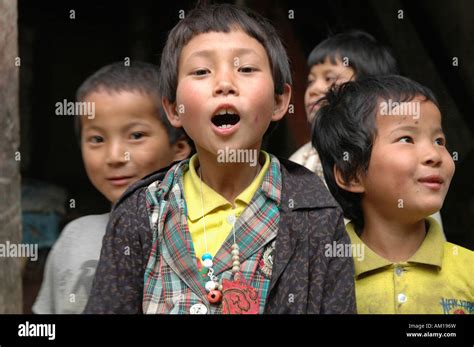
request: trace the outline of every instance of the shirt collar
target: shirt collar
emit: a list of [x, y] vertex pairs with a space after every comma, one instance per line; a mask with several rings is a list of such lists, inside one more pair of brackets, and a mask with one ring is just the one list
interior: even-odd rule
[[444, 255], [444, 246], [445, 240], [439, 224], [434, 218], [429, 217], [425, 220], [429, 225], [427, 234], [421, 246], [418, 250], [407, 262], [426, 264], [435, 266], [441, 268]]
[[[428, 217], [426, 220], [429, 226], [425, 238], [420, 247], [412, 257], [405, 262], [410, 263], [416, 263], [425, 264], [441, 268], [444, 251], [444, 238], [439, 225], [435, 219]], [[378, 255], [367, 246], [362, 241], [355, 231], [354, 224], [351, 222], [346, 225], [346, 229], [350, 237], [352, 244], [364, 248], [364, 255], [363, 260], [360, 261], [354, 257], [355, 273], [356, 278], [361, 274], [387, 266], [393, 265], [394, 263]]]
[[[201, 181], [196, 169], [196, 165], [198, 161], [197, 153], [190, 159], [188, 167], [183, 170], [190, 170], [184, 175], [185, 185], [188, 190], [184, 193], [190, 198], [187, 201], [188, 218], [193, 221], [199, 220], [203, 215], [203, 210], [205, 215], [221, 207], [229, 206], [230, 202], [223, 197], [202, 181], [202, 205], [201, 202]], [[235, 198], [235, 203], [241, 203], [245, 205], [249, 205], [259, 186], [267, 196], [276, 200], [279, 198], [277, 190], [281, 191], [281, 179], [278, 190], [273, 185], [275, 182], [275, 170], [269, 169], [274, 166], [276, 161], [279, 167], [278, 159], [271, 157], [268, 153], [261, 151], [265, 159], [265, 163], [259, 173], [248, 187]]]

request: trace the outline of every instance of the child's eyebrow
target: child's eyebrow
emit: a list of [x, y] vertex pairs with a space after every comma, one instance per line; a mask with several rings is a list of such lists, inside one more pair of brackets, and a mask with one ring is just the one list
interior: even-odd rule
[[[401, 126], [396, 128], [391, 131], [389, 135], [397, 131], [408, 131], [414, 133], [419, 133], [420, 131], [421, 130], [417, 127], [409, 125], [404, 125], [406, 126]], [[444, 132], [442, 128], [440, 126], [432, 131], [433, 134], [437, 134], [439, 133], [443, 135], [444, 135]]]
[[136, 126], [145, 126], [149, 125], [143, 122], [139, 122], [135, 121], [135, 122], [130, 123], [124, 126], [123, 129], [125, 131], [126, 131]]
[[[340, 67], [338, 65], [334, 65], [334, 64], [330, 66], [324, 68], [323, 73], [333, 72], [335, 73], [339, 72], [336, 70]], [[343, 66], [342, 63], [341, 66]]]
[[406, 125], [405, 126], [401, 126], [394, 129], [390, 132], [390, 135], [395, 132], [398, 131], [406, 131], [415, 132], [413, 133], [419, 132], [419, 128], [414, 126]]
[[88, 131], [94, 130], [97, 131], [103, 131], [103, 128], [100, 127], [96, 125], [94, 125], [86, 126], [88, 125], [84, 126], [83, 132]]
[[442, 127], [440, 127], [436, 128], [433, 132], [435, 134], [442, 134], [443, 136], [445, 135], [443, 130]]
[[[138, 122], [136, 121], [125, 125], [121, 130], [122, 131], [127, 131], [136, 126], [146, 126], [149, 124], [142, 122]], [[106, 131], [108, 130], [104, 127], [103, 127], [96, 125], [93, 125], [89, 126], [85, 126], [84, 128], [84, 132], [87, 131], [97, 131], [101, 132]]]
[[[205, 49], [201, 50], [200, 50], [193, 53], [189, 56], [188, 60], [195, 57], [199, 57], [208, 58], [216, 54], [215, 50]], [[258, 56], [260, 59], [261, 57], [255, 50], [248, 48], [236, 48], [231, 50], [233, 51], [231, 52], [235, 52], [235, 56], [254, 55]]]

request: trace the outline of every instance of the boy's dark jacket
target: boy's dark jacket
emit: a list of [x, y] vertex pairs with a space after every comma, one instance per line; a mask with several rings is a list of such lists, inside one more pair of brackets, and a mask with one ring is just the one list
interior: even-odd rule
[[[333, 248], [333, 242], [349, 244], [350, 240], [345, 230], [342, 212], [333, 198], [317, 176], [305, 168], [288, 160], [278, 158], [281, 164], [282, 188], [279, 229], [276, 240], [274, 261], [269, 293], [265, 307], [265, 313], [292, 314], [306, 313], [310, 314], [327, 313], [325, 314], [356, 313], [353, 262], [352, 258], [326, 254], [328, 247]], [[163, 179], [168, 167], [145, 178], [131, 186], [114, 206], [103, 242], [100, 261], [96, 273], [90, 297], [84, 313], [94, 314], [125, 313], [135, 314], [142, 313], [142, 305], [144, 274], [151, 248], [152, 236], [145, 198], [146, 187], [155, 181]]]

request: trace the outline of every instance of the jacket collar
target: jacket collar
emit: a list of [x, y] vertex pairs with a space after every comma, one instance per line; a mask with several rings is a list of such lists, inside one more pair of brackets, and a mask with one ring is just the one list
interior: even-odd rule
[[317, 175], [304, 167], [291, 161], [282, 158], [278, 158], [281, 164], [282, 184], [283, 186], [281, 200], [281, 209], [292, 211], [300, 209], [335, 207], [339, 206], [321, 180], [317, 176]]

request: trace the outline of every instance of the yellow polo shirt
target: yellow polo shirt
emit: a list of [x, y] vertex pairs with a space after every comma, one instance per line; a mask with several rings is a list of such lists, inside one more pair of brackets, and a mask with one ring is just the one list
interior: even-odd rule
[[427, 220], [429, 224], [428, 232], [422, 244], [418, 250], [411, 258], [404, 262], [393, 263], [381, 257], [364, 244], [355, 231], [353, 223], [349, 223], [346, 228], [351, 240], [354, 251], [363, 246], [363, 257], [353, 255], [355, 267], [356, 300], [359, 314], [474, 314], [474, 252], [467, 249], [445, 241], [443, 234], [438, 224], [431, 216]]
[[[267, 152], [261, 151], [265, 158], [265, 162], [262, 168], [251, 184], [235, 198], [234, 203], [235, 208], [233, 208], [231, 203], [203, 182], [202, 185], [204, 210], [207, 239], [207, 248], [209, 253], [214, 257], [232, 230], [233, 223], [250, 203], [252, 198], [262, 183], [264, 176], [270, 165], [270, 158]], [[201, 203], [200, 180], [195, 168], [198, 160], [197, 153], [190, 159], [189, 168], [184, 174], [184, 191], [185, 199], [188, 211], [188, 216], [187, 220], [196, 256], [200, 260], [202, 256], [206, 251], [203, 222], [202, 220], [203, 212]]]

